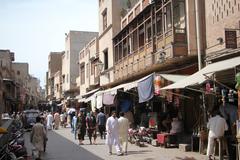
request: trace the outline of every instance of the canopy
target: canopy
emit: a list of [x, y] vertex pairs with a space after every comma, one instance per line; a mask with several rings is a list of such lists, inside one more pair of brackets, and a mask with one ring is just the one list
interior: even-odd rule
[[240, 65], [240, 57], [236, 57], [234, 58], [233, 58], [225, 60], [210, 64], [205, 67], [201, 70], [175, 83], [165, 87], [161, 88], [161, 90], [171, 89], [184, 88], [188, 86], [192, 86], [194, 85], [203, 83], [207, 78], [208, 80], [208, 76], [210, 76], [214, 73], [216, 72], [225, 70], [233, 68], [239, 65]]
[[94, 93], [100, 89], [101, 88], [97, 88], [97, 89], [92, 90], [82, 95], [81, 96], [81, 97], [85, 97], [90, 95]]

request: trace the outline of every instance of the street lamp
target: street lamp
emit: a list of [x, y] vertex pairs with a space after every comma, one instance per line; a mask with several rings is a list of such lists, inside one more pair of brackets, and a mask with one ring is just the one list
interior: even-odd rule
[[104, 63], [100, 60], [96, 63], [96, 67], [97, 66], [100, 73], [101, 73], [104, 67]]

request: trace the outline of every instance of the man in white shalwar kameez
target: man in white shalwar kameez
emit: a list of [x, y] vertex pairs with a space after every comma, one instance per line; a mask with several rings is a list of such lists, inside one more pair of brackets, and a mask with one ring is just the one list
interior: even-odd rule
[[121, 153], [121, 148], [119, 142], [119, 130], [118, 126], [119, 128], [118, 120], [116, 116], [116, 112], [114, 110], [112, 113], [112, 116], [107, 119], [106, 126], [107, 135], [106, 138], [106, 143], [109, 147], [109, 153], [111, 156], [112, 152], [112, 145], [115, 145], [117, 153], [118, 156], [123, 155], [122, 151]]
[[218, 111], [216, 111], [213, 113], [213, 117], [209, 119], [209, 121], [207, 125], [208, 130], [209, 129], [208, 141], [207, 152], [207, 156], [211, 159], [212, 154], [213, 156], [214, 148], [214, 139], [220, 138], [224, 136], [224, 132], [228, 130], [228, 126], [225, 119], [220, 116]]
[[47, 128], [48, 130], [52, 130], [53, 126], [53, 117], [50, 111], [49, 114], [47, 116]]
[[128, 139], [128, 135], [129, 123], [128, 119], [124, 117], [124, 113], [122, 112], [120, 112], [120, 118], [118, 119], [119, 127], [119, 137], [120, 143], [123, 149], [123, 153], [126, 154], [127, 154]]

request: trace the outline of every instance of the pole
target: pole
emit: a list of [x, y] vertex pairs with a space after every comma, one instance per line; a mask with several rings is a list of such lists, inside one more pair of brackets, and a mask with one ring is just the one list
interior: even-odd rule
[[[202, 64], [201, 49], [201, 39], [200, 34], [201, 36], [200, 25], [200, 20], [199, 16], [200, 18], [199, 9], [199, 0], [195, 0], [195, 10], [196, 14], [195, 12], [196, 20], [196, 33], [197, 47], [198, 63], [198, 70], [201, 70], [202, 68]], [[203, 119], [204, 126], [206, 126], [207, 120], [206, 106], [205, 103], [205, 95], [203, 92], [202, 94], [203, 116], [204, 116]]]

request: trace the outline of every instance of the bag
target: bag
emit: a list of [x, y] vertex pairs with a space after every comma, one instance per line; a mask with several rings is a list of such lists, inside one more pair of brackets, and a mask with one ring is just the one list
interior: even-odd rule
[[32, 150], [32, 155], [33, 159], [35, 159], [39, 157], [39, 151], [34, 147]]

